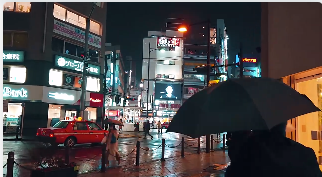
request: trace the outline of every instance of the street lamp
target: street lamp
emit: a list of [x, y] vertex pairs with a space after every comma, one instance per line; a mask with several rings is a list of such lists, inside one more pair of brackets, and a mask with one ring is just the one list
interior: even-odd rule
[[185, 27], [182, 27], [178, 28], [178, 31], [181, 32], [186, 32], [187, 30], [187, 28]]

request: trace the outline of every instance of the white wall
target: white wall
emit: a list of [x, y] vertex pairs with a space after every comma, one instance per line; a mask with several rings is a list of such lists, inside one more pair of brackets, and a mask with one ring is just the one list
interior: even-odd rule
[[167, 65], [157, 64], [156, 66], [155, 73], [158, 74], [164, 74], [168, 75], [171, 74], [175, 75], [174, 79], [182, 79], [182, 64], [181, 65], [179, 64], [177, 66], [177, 62], [178, 63], [183, 63], [180, 61], [176, 61], [176, 65]]

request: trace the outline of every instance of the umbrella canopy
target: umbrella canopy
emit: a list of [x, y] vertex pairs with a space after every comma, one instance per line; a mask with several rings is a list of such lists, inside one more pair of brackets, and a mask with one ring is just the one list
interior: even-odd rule
[[108, 119], [104, 121], [105, 123], [110, 124], [120, 125], [123, 126], [123, 123], [121, 121], [117, 120]]
[[285, 84], [277, 80], [268, 78], [243, 78], [241, 79], [229, 79], [229, 80], [203, 90], [193, 96], [185, 102], [177, 112], [170, 124], [167, 131], [181, 133], [196, 138], [208, 134], [246, 130], [267, 130], [278, 124], [301, 115], [321, 110], [312, 103], [312, 101]]

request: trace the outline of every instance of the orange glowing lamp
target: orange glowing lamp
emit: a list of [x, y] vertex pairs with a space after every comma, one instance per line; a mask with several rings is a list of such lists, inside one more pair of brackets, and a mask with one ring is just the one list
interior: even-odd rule
[[181, 27], [177, 29], [179, 30], [177, 31], [182, 32], [187, 32], [187, 28], [185, 27]]

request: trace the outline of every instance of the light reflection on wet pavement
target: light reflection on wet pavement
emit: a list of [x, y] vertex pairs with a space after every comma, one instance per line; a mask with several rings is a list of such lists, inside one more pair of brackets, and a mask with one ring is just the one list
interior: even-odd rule
[[[161, 136], [154, 132], [155, 133], [150, 133], [155, 137], [152, 141], [149, 136], [147, 139], [139, 138], [123, 138], [119, 139], [119, 151], [122, 157], [120, 166], [134, 166], [136, 154], [136, 150], [133, 151], [136, 145], [136, 141], [139, 140], [141, 144], [140, 155], [140, 164], [143, 163], [157, 161], [161, 159], [162, 148], [161, 147], [162, 139], [163, 137], [166, 141], [165, 153], [164, 158], [180, 157], [181, 153], [181, 135], [174, 133], [163, 133]], [[65, 153], [64, 147], [60, 146], [57, 148], [46, 148], [43, 144], [38, 142], [16, 141], [5, 141], [3, 147], [3, 162], [6, 164], [8, 152], [13, 151], [15, 154], [15, 161], [22, 166], [30, 169], [34, 168], [36, 163], [40, 157], [46, 156], [60, 158], [64, 159]], [[75, 162], [79, 167], [79, 174], [100, 170], [101, 166], [101, 156], [102, 148], [98, 145], [95, 146], [91, 145], [77, 145], [70, 150], [70, 162]], [[197, 139], [190, 139], [184, 136], [185, 138], [185, 155], [196, 154], [197, 146]], [[19, 167], [15, 164], [14, 171], [14, 176], [24, 177], [30, 176], [29, 170]], [[201, 143], [201, 148], [205, 148], [205, 143]], [[223, 145], [221, 144], [215, 144], [215, 148]], [[4, 168], [3, 174], [6, 174], [6, 168]], [[203, 137], [200, 141], [204, 142]]]

